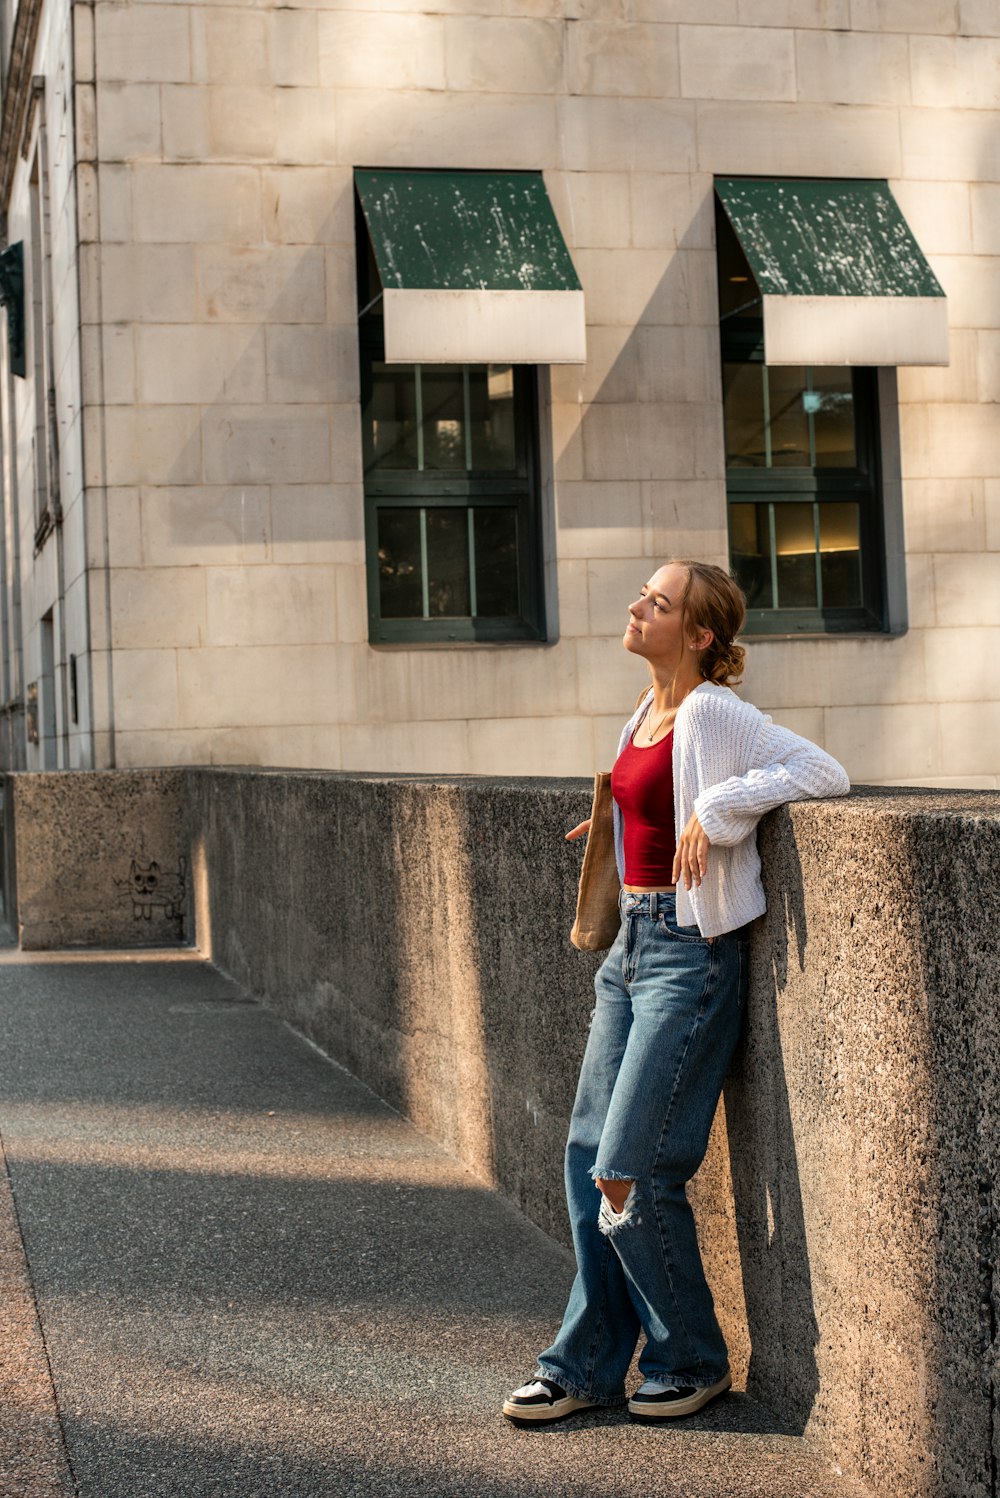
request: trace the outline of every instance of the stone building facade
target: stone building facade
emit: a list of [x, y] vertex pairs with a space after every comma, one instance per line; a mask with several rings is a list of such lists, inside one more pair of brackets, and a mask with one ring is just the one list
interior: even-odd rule
[[[371, 770], [575, 774], [609, 762], [618, 726], [644, 675], [620, 648], [626, 602], [666, 554], [739, 561], [754, 598], [746, 692], [781, 721], [827, 746], [859, 781], [1000, 786], [1000, 418], [1000, 15], [993, 0], [349, 0], [287, 5], [131, 0], [4, 0], [1, 159], [7, 337], [2, 379], [3, 757], [28, 768], [232, 762]], [[778, 291], [765, 336], [725, 341], [764, 284], [756, 218], [732, 196], [820, 180], [836, 193], [884, 182], [948, 307], [947, 364], [900, 346], [844, 366], [810, 330], [847, 324]], [[456, 320], [395, 266], [378, 190], [390, 172], [420, 173], [405, 228], [419, 244], [425, 193], [540, 181], [568, 259], [564, 295], [582, 287], [587, 358], [530, 342], [549, 314], [483, 274], [486, 344], [448, 344]], [[402, 304], [425, 340], [407, 365], [390, 361]], [[797, 362], [768, 357], [788, 308], [806, 340]], [[23, 260], [23, 375], [16, 365], [16, 246]], [[825, 238], [799, 225], [802, 245], [821, 263]]]

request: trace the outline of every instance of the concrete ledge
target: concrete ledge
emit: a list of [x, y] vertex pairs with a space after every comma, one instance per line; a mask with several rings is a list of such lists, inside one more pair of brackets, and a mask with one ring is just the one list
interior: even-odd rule
[[[882, 1498], [995, 1498], [997, 1173], [1000, 1162], [1000, 878], [1000, 794], [891, 790], [784, 808], [760, 824], [770, 910], [756, 925], [746, 1030], [716, 1120], [709, 1156], [691, 1188], [706, 1262], [737, 1378]], [[209, 769], [178, 772], [182, 787], [198, 944], [217, 962], [565, 1242], [561, 1155], [592, 1003], [594, 961], [568, 944], [581, 850], [562, 838], [590, 805], [584, 782], [364, 777], [315, 772]], [[16, 777], [19, 884], [23, 881], [21, 831], [25, 780], [72, 781], [88, 818], [111, 781], [105, 776]]]
[[[783, 809], [761, 824], [770, 911], [756, 926], [747, 1028], [717, 1117], [708, 1158], [691, 1188], [709, 1276], [740, 1381], [885, 1498], [956, 1494], [992, 1498], [996, 1234], [993, 1195], [998, 1160], [1000, 979], [995, 959], [1000, 863], [1000, 794], [875, 791]], [[562, 835], [588, 808], [589, 788], [581, 782], [394, 779], [224, 770], [188, 773], [194, 865], [202, 871], [199, 913], [216, 961], [507, 1194], [548, 1231], [567, 1242], [560, 1159], [591, 1007], [592, 961], [568, 945], [580, 853]]]
[[995, 793], [869, 791], [836, 803], [795, 805], [766, 819], [760, 837], [770, 907], [755, 941], [748, 1045], [726, 1099], [727, 1117], [742, 1143], [732, 1156], [748, 1321], [753, 1334], [751, 1382], [770, 1387], [801, 1424], [886, 1498], [910, 1493], [991, 1498], [996, 1493], [997, 1171], [1000, 1164], [1000, 969], [996, 956], [1000, 911], [1000, 797]]
[[16, 933], [23, 950], [69, 947], [158, 947], [184, 944], [189, 938], [189, 884], [183, 809], [183, 772], [171, 768], [133, 771], [22, 773], [4, 775], [4, 800], [8, 815], [5, 867], [9, 864], [12, 846], [16, 870]]

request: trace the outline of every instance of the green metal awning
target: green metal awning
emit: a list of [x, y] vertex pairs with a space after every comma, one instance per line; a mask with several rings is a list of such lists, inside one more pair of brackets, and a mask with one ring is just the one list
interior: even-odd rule
[[539, 172], [356, 170], [355, 184], [382, 284], [386, 358], [389, 363], [580, 363], [586, 358], [583, 292]]
[[765, 360], [772, 364], [933, 365], [948, 364], [947, 298], [884, 180], [717, 178], [716, 191], [753, 273], [763, 307]]

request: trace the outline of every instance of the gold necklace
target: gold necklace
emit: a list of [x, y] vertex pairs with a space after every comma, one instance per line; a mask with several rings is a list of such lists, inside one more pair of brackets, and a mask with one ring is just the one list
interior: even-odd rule
[[[651, 714], [652, 702], [648, 710], [646, 716], [643, 720], [643, 724], [646, 728], [647, 742], [652, 743], [656, 734], [662, 726], [672, 711], [676, 714], [679, 704], [670, 707], [665, 711], [655, 729], [650, 728], [647, 721]], [[697, 685], [701, 684], [707, 679], [703, 676]]]
[[647, 742], [652, 743], [656, 734], [663, 725], [673, 709], [669, 707], [661, 718], [655, 729], [650, 727], [646, 722]]

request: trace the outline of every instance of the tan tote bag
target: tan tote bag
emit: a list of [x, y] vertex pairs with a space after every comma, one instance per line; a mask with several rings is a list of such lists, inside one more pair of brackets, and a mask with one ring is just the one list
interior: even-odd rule
[[599, 951], [610, 947], [617, 936], [620, 924], [619, 903], [620, 884], [615, 856], [613, 818], [613, 803], [610, 772], [596, 772], [594, 779], [594, 792], [591, 820], [579, 881], [576, 916], [570, 935], [571, 943], [582, 951]]
[[[620, 927], [619, 896], [621, 888], [614, 848], [613, 802], [610, 772], [596, 772], [595, 777], [591, 821], [579, 882], [576, 916], [570, 935], [571, 944], [584, 951], [604, 951], [613, 944]], [[634, 705], [637, 709], [648, 693], [648, 687], [641, 691]]]

